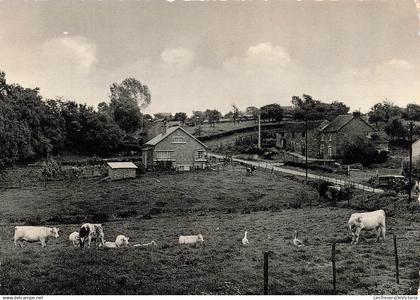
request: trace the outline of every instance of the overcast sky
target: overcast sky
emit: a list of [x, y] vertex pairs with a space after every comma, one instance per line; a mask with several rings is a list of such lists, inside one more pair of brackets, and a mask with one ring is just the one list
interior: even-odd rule
[[343, 101], [354, 109], [368, 110], [374, 103], [387, 98], [397, 104], [420, 103], [420, 49], [419, 18], [415, 0], [363, 1], [342, 0], [338, 1], [229, 1], [225, 2], [141, 1], [0, 1], [0, 70], [6, 71], [7, 80], [29, 87], [39, 87], [44, 97], [54, 98], [58, 96], [95, 106], [102, 101], [108, 101], [109, 87], [112, 82], [119, 82], [128, 77], [133, 77], [148, 85], [152, 95], [152, 104], [145, 110], [151, 113], [201, 110], [214, 107], [226, 113], [234, 103], [243, 109], [249, 105], [259, 106], [274, 102], [288, 106], [293, 95], [311, 94], [314, 98], [329, 102], [336, 100]]

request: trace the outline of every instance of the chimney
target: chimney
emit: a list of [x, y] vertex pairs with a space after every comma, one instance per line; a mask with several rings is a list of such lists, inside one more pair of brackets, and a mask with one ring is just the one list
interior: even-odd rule
[[359, 111], [354, 111], [353, 114], [353, 118], [360, 118], [361, 116], [361, 112]]

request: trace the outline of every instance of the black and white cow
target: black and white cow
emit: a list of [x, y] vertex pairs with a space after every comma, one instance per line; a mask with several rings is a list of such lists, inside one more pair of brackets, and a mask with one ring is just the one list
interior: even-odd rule
[[80, 245], [81, 248], [83, 248], [86, 241], [87, 241], [87, 245], [89, 249], [90, 247], [91, 241], [94, 239], [97, 245], [99, 241], [100, 246], [104, 246], [104, 234], [103, 229], [101, 224], [96, 224], [86, 223], [81, 226], [81, 227], [79, 231]]

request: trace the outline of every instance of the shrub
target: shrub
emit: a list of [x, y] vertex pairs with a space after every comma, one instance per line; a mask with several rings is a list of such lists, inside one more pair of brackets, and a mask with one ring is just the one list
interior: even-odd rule
[[110, 219], [109, 215], [105, 213], [95, 213], [92, 217], [92, 221], [95, 222], [101, 223], [104, 222], [108, 222]]
[[124, 218], [132, 217], [133, 216], [137, 216], [138, 214], [139, 213], [135, 210], [125, 210], [117, 213], [117, 217]]

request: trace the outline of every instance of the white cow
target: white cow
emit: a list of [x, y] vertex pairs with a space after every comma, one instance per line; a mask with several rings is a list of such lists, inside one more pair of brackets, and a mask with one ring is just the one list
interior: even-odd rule
[[179, 236], [179, 244], [194, 244], [200, 242], [204, 242], [203, 236], [200, 234], [196, 235], [184, 236]]
[[128, 246], [129, 244], [129, 237], [127, 237], [123, 235], [118, 235], [115, 241], [115, 245], [116, 243], [117, 247]]
[[78, 247], [80, 246], [80, 239], [79, 232], [75, 232], [77, 231], [74, 232], [69, 235], [69, 239], [73, 244], [73, 246]]
[[127, 237], [123, 235], [118, 235], [115, 241], [116, 242], [106, 242], [103, 244], [104, 248], [119, 248], [124, 246], [128, 246], [129, 244], [129, 237]]
[[349, 228], [352, 235], [353, 236], [351, 244], [358, 244], [359, 237], [361, 230], [377, 230], [377, 236], [376, 241], [378, 242], [381, 235], [385, 242], [385, 233], [386, 229], [385, 222], [385, 210], [377, 210], [377, 211], [361, 213], [356, 213], [352, 214], [348, 222]]
[[39, 226], [15, 226], [14, 241], [15, 246], [17, 246], [19, 241], [19, 246], [23, 248], [23, 243], [20, 241], [35, 242], [41, 242], [42, 247], [46, 247], [46, 243], [50, 237], [59, 238], [59, 229], [54, 227], [53, 228], [49, 227]]
[[97, 244], [99, 240], [99, 246], [103, 246], [104, 242], [104, 232], [101, 224], [96, 224], [86, 223], [81, 226], [81, 227], [79, 231], [80, 241], [80, 248], [84, 247], [85, 242], [87, 241], [88, 246], [90, 249], [91, 240], [95, 240]]

